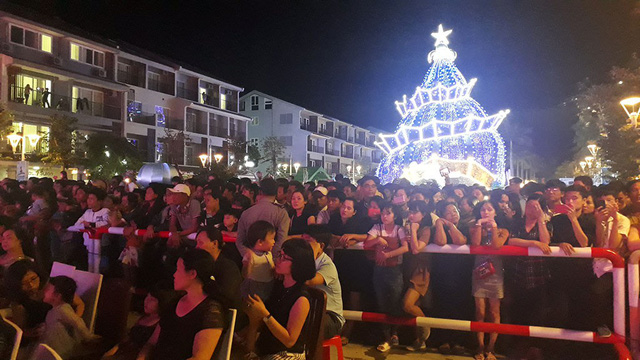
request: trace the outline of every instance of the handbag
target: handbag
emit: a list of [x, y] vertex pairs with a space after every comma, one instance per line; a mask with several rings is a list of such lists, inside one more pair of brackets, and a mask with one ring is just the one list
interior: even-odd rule
[[477, 266], [474, 268], [473, 273], [478, 279], [485, 279], [496, 273], [495, 267], [490, 259], [488, 259]]

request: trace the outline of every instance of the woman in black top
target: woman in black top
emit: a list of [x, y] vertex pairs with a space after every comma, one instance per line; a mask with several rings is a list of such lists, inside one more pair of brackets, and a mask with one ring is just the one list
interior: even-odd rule
[[291, 213], [291, 225], [288, 235], [301, 235], [307, 231], [309, 225], [315, 224], [317, 212], [312, 211], [306, 204], [305, 197], [302, 191], [294, 191], [291, 198], [291, 204], [293, 209]]
[[279, 253], [275, 255], [276, 261], [276, 274], [283, 276], [283, 281], [276, 283], [270, 298], [266, 305], [262, 301], [257, 295], [249, 297], [247, 307], [249, 316], [255, 319], [264, 321], [266, 327], [261, 332], [256, 344], [256, 350], [263, 360], [268, 359], [304, 359], [305, 345], [307, 341], [305, 328], [307, 316], [310, 310], [309, 294], [305, 290], [305, 282], [315, 277], [315, 262], [312, 248], [305, 240], [298, 238], [287, 240], [283, 245]]
[[226, 310], [219, 301], [221, 297], [217, 288], [214, 275], [214, 261], [210, 254], [200, 248], [188, 251], [178, 259], [176, 271], [174, 275], [174, 289], [178, 291], [185, 291], [186, 295], [182, 296], [176, 304], [170, 307], [170, 311], [162, 317], [158, 326], [137, 359], [183, 360], [188, 359], [210, 359], [213, 355], [225, 325], [224, 314]]

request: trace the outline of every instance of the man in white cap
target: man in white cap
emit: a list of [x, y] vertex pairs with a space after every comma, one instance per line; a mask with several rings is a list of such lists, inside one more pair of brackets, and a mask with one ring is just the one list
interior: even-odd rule
[[325, 187], [321, 186], [317, 186], [313, 191], [312, 196], [312, 201], [313, 203], [316, 207], [318, 211], [323, 211], [327, 209], [328, 200], [327, 195], [328, 195], [328, 191]]
[[169, 212], [169, 228], [171, 236], [166, 244], [171, 247], [179, 247], [181, 243], [181, 239], [185, 238], [189, 235], [196, 232], [198, 228], [198, 218], [201, 213], [200, 203], [194, 199], [190, 199], [191, 192], [188, 186], [184, 184], [178, 184], [171, 188], [167, 189], [167, 201], [170, 207]]

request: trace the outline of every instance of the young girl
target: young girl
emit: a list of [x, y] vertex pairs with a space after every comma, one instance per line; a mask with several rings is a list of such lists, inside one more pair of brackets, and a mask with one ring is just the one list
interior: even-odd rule
[[[369, 232], [364, 244], [365, 250], [375, 250], [375, 264], [373, 272], [374, 286], [378, 311], [387, 313], [391, 315], [397, 315], [401, 305], [403, 284], [402, 269], [402, 255], [409, 250], [406, 240], [406, 233], [403, 227], [395, 223], [400, 220], [399, 213], [391, 204], [384, 204], [381, 209], [381, 224], [374, 225]], [[390, 350], [390, 345], [398, 345], [397, 326], [383, 325], [383, 342], [376, 347], [379, 352], [386, 352]]]
[[50, 278], [44, 290], [44, 301], [53, 307], [46, 315], [44, 335], [40, 341], [52, 347], [62, 358], [68, 358], [72, 356], [74, 349], [81, 341], [85, 341], [97, 339], [95, 335], [91, 334], [82, 318], [76, 314], [71, 306], [77, 286], [74, 280], [65, 276], [58, 276]]
[[144, 300], [144, 314], [129, 331], [127, 338], [121, 343], [116, 345], [103, 355], [102, 359], [119, 360], [135, 360], [143, 347], [147, 342], [153, 333], [159, 323], [161, 314], [165, 312], [171, 297], [169, 291], [164, 291], [155, 289], [149, 292]]
[[[500, 301], [504, 296], [504, 272], [502, 260], [499, 256], [491, 255], [482, 255], [475, 258], [472, 282], [472, 293], [475, 300], [476, 320], [482, 322], [486, 320], [495, 323], [500, 323]], [[477, 222], [470, 230], [471, 244], [475, 246], [489, 246], [494, 249], [498, 249], [502, 247], [509, 236], [508, 230], [499, 228], [495, 220], [496, 216], [496, 208], [488, 201], [482, 201], [475, 206], [474, 212]], [[488, 345], [485, 349], [484, 332], [477, 333], [478, 349], [474, 357], [475, 360], [497, 360], [494, 354], [498, 333], [491, 333]], [[487, 302], [489, 306], [489, 314], [485, 317]]]
[[[403, 310], [410, 315], [415, 316], [424, 317], [425, 315], [419, 305], [420, 301], [426, 294], [428, 290], [430, 278], [429, 259], [428, 254], [424, 253], [420, 253], [428, 243], [431, 235], [431, 229], [432, 223], [427, 204], [421, 201], [412, 201], [408, 203], [408, 242], [411, 253], [408, 257], [408, 272], [410, 284], [404, 296], [403, 303]], [[426, 350], [425, 340], [430, 336], [430, 328], [416, 327], [416, 338], [412, 345], [406, 347], [408, 351]]]
[[[245, 279], [241, 285], [241, 292], [242, 298], [248, 300], [250, 296], [256, 297], [256, 295], [264, 301], [269, 299], [273, 285], [275, 265], [271, 251], [275, 243], [275, 229], [269, 222], [263, 221], [256, 221], [249, 228], [245, 244], [251, 251], [247, 251], [243, 259], [243, 267], [242, 272]], [[246, 337], [247, 358], [255, 358], [256, 356], [254, 352], [257, 333], [260, 323], [251, 321], [247, 330]]]

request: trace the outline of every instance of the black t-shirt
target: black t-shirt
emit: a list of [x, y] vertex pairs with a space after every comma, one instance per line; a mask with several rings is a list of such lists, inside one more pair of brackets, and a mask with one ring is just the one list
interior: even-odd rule
[[[570, 244], [575, 247], [581, 247], [574, 233], [571, 222], [566, 214], [560, 214], [551, 218], [551, 222], [553, 230], [553, 234], [551, 240], [552, 245], [565, 242]], [[583, 214], [577, 219], [583, 231], [588, 239], [588, 247], [592, 246], [596, 236], [596, 224], [594, 216], [590, 214]]]
[[240, 292], [240, 285], [242, 281], [242, 276], [238, 267], [233, 261], [223, 256], [219, 256], [214, 265], [213, 273], [219, 288], [223, 296], [226, 298], [227, 304], [230, 308], [240, 309], [242, 304]]
[[160, 323], [161, 329], [158, 341], [152, 353], [151, 359], [164, 360], [183, 360], [192, 357], [193, 346], [196, 334], [200, 331], [206, 329], [224, 329], [225, 325], [225, 317], [223, 313], [224, 309], [220, 303], [208, 297], [186, 314], [180, 318], [176, 313], [177, 302], [166, 315], [161, 318]]
[[[304, 285], [297, 284], [289, 288], [284, 288], [282, 282], [276, 282], [269, 300], [265, 305], [268, 310], [275, 320], [281, 325], [286, 328], [289, 318], [290, 312], [295, 303], [300, 297], [305, 297], [311, 299]], [[307, 320], [305, 320], [302, 330], [295, 344], [289, 349], [273, 335], [269, 329], [265, 327], [261, 332], [256, 344], [257, 353], [261, 356], [279, 353], [277, 352], [286, 351], [292, 353], [303, 353], [306, 341], [307, 327]]]
[[367, 234], [370, 229], [371, 229], [372, 225], [370, 218], [367, 216], [362, 216], [358, 213], [348, 220], [343, 224], [339, 211], [331, 215], [328, 225], [329, 229], [333, 235], [337, 235], [340, 236], [346, 234]]
[[[523, 218], [519, 218], [514, 221], [510, 229], [510, 238], [517, 238], [527, 240], [535, 240], [539, 241], [538, 223], [535, 224], [532, 229], [528, 233], [526, 230], [526, 220]], [[547, 222], [546, 227], [551, 235], [553, 227], [551, 222]]]
[[294, 209], [291, 219], [291, 227], [289, 231], [289, 235], [300, 235], [306, 233], [308, 228], [308, 221], [309, 217], [318, 215], [316, 211], [314, 214], [314, 210], [308, 207], [306, 205], [299, 217]]
[[198, 219], [198, 222], [201, 227], [205, 227], [217, 225], [223, 222], [224, 218], [224, 213], [220, 210], [217, 211], [216, 214], [212, 215], [207, 215], [206, 210], [203, 210], [200, 215]]

